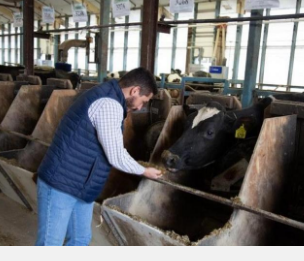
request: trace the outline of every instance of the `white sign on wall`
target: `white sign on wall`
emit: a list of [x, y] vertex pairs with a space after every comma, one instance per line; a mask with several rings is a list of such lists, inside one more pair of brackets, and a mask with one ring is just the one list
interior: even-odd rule
[[190, 12], [192, 12], [194, 8], [194, 0], [170, 0], [170, 12], [173, 13]]
[[81, 3], [75, 3], [73, 4], [72, 5], [72, 9], [73, 19], [75, 23], [78, 22], [87, 22], [88, 20], [88, 16], [86, 6]]
[[49, 24], [53, 24], [55, 20], [55, 13], [53, 8], [52, 7], [44, 6], [42, 8], [42, 22], [46, 24], [48, 23]]
[[220, 14], [223, 15], [233, 14], [237, 13], [237, 0], [224, 0], [226, 1], [221, 1], [221, 3]]
[[128, 15], [130, 14], [130, 4], [129, 0], [112, 0], [112, 7], [113, 17], [129, 16]]
[[278, 0], [246, 0], [245, 6], [245, 10], [261, 9], [272, 8], [276, 8], [280, 7], [280, 1]]
[[23, 13], [19, 12], [14, 12], [13, 15], [14, 19], [13, 26], [16, 27], [23, 27]]

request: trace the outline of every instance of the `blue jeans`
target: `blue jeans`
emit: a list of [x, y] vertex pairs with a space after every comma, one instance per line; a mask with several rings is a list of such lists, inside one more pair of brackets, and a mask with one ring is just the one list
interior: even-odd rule
[[91, 226], [94, 202], [88, 203], [53, 188], [38, 178], [37, 188], [38, 206], [38, 232], [36, 244], [38, 246], [50, 245], [54, 246], [64, 245], [64, 241], [66, 246], [86, 246], [90, 243], [92, 234], [91, 230]]

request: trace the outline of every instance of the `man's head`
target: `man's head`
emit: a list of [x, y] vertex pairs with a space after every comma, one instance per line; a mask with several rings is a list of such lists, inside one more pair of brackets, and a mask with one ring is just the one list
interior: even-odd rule
[[129, 72], [120, 79], [119, 84], [124, 94], [127, 103], [128, 111], [132, 111], [139, 110], [151, 99], [153, 95], [157, 94], [157, 87], [154, 75], [149, 72], [149, 71], [145, 69], [140, 67]]

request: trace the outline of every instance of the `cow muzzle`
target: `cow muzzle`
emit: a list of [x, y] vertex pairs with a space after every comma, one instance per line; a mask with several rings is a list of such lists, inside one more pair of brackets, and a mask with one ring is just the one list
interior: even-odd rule
[[162, 157], [162, 161], [166, 168], [171, 172], [178, 172], [177, 165], [180, 160], [179, 156], [176, 155], [171, 153], [170, 151], [166, 150], [162, 153], [161, 159]]

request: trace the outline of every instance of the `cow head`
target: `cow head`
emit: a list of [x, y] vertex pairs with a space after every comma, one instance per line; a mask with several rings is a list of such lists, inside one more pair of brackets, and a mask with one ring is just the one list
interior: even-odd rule
[[225, 108], [216, 102], [211, 102], [198, 111], [189, 115], [186, 120], [184, 132], [182, 135], [171, 148], [163, 152], [162, 156], [162, 160], [166, 168], [173, 172], [180, 170], [184, 170], [199, 169], [213, 162], [226, 152], [236, 141], [234, 137], [236, 130], [243, 124], [245, 125], [248, 135], [251, 135], [259, 131], [263, 120], [263, 112], [266, 104], [271, 103], [268, 101], [243, 110], [226, 112]]

